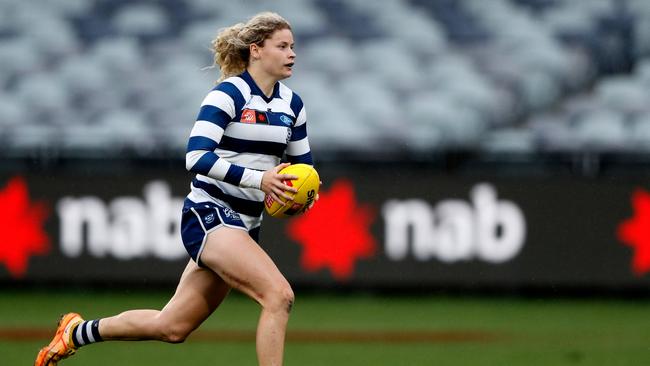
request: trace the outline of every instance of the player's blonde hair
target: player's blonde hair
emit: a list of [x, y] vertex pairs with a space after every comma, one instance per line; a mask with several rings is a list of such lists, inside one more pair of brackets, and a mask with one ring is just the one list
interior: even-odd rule
[[232, 26], [221, 29], [215, 39], [211, 41], [212, 49], [214, 56], [214, 62], [213, 66], [219, 68], [221, 75], [218, 81], [221, 81], [231, 76], [237, 75], [245, 71], [249, 63], [250, 51], [250, 45], [255, 44], [261, 46], [266, 39], [270, 38], [275, 31], [285, 29], [291, 30], [290, 24], [282, 17], [279, 14], [271, 12], [262, 12], [252, 17], [245, 23], [238, 23]]

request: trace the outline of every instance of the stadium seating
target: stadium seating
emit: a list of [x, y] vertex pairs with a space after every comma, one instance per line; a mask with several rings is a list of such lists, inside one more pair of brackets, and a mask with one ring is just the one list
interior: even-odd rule
[[388, 0], [377, 2], [362, 0], [280, 0], [270, 4], [260, 0], [222, 2], [203, 0], [126, 1], [86, 0], [0, 0], [0, 136], [7, 150], [55, 149], [61, 153], [122, 152], [141, 155], [182, 151], [202, 98], [218, 78], [208, 46], [218, 29], [242, 20], [259, 11], [274, 9], [291, 21], [297, 41], [296, 74], [285, 82], [303, 96], [308, 109], [310, 141], [321, 151], [404, 151], [421, 152], [462, 149], [491, 152], [602, 151], [650, 151], [650, 2], [643, 0]]

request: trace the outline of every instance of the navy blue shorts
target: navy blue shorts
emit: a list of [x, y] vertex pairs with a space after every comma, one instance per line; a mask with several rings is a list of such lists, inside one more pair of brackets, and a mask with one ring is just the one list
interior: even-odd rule
[[227, 207], [211, 202], [206, 202], [196, 203], [186, 198], [182, 212], [181, 225], [181, 235], [184, 246], [191, 257], [197, 264], [201, 265], [200, 260], [200, 256], [204, 246], [208, 234], [218, 228], [224, 226], [246, 230], [253, 239], [258, 243], [259, 227], [249, 231], [241, 219], [240, 215], [235, 211]]

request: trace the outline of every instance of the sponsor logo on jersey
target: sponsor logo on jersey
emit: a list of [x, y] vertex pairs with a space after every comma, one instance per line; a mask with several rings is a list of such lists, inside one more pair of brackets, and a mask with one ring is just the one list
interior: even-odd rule
[[243, 109], [242, 112], [240, 121], [244, 123], [252, 123], [250, 124], [256, 123], [267, 124], [269, 123], [268, 118], [265, 112], [252, 109]]
[[280, 118], [281, 122], [288, 126], [290, 126], [292, 123], [292, 119], [284, 114], [280, 116]]
[[246, 109], [242, 111], [241, 120], [241, 122], [246, 123], [256, 123], [256, 115], [254, 110], [250, 109]]

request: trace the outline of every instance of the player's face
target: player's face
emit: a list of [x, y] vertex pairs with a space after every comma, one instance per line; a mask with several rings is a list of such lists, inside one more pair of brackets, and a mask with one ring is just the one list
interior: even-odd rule
[[278, 80], [281, 80], [292, 76], [292, 69], [296, 55], [293, 50], [294, 42], [292, 32], [288, 29], [283, 29], [274, 32], [270, 38], [265, 40], [262, 46], [259, 50], [261, 65], [264, 71]]

